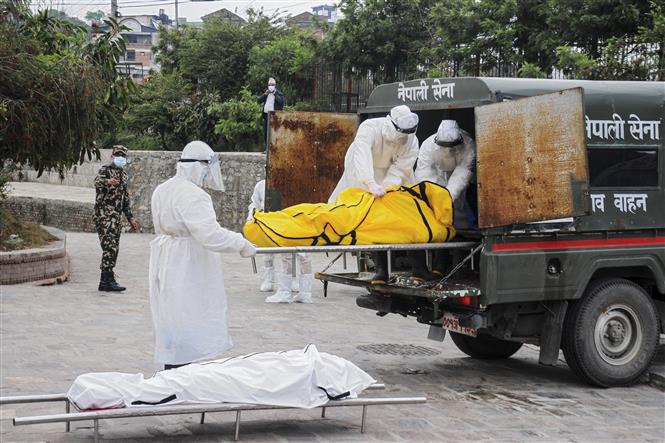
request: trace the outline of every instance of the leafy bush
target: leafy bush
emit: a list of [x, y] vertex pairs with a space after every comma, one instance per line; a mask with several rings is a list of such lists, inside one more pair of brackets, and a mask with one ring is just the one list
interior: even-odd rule
[[215, 133], [220, 134], [223, 138], [225, 143], [224, 148], [228, 150], [245, 151], [258, 151], [262, 149], [262, 145], [261, 141], [263, 137], [262, 120], [262, 109], [260, 104], [258, 104], [256, 98], [246, 86], [241, 90], [239, 98], [231, 99], [225, 102], [212, 105], [208, 111], [219, 118], [215, 128]]

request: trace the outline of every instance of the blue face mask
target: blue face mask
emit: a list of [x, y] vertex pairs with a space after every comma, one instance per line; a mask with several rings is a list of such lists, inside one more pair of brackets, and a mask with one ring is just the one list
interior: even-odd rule
[[114, 157], [113, 161], [114, 165], [120, 168], [123, 168], [126, 164], [126, 158], [122, 157], [118, 156], [120, 157]]

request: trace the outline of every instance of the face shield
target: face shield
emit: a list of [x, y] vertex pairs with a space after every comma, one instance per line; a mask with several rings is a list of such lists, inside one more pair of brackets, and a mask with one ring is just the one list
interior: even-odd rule
[[403, 104], [392, 109], [390, 113], [387, 117], [389, 123], [388, 130], [383, 134], [388, 136], [389, 140], [402, 143], [406, 143], [409, 135], [416, 133], [419, 121], [417, 114], [411, 112], [409, 108]]
[[205, 143], [199, 141], [195, 141], [189, 143], [185, 148], [181, 157], [178, 162], [178, 175], [183, 176], [197, 185], [203, 187], [214, 190], [223, 191], [225, 190], [222, 177], [218, 153], [213, 152], [211, 148]]
[[455, 120], [443, 120], [439, 126], [434, 141], [436, 145], [446, 148], [451, 148], [463, 143], [463, 139], [461, 130], [458, 124]]

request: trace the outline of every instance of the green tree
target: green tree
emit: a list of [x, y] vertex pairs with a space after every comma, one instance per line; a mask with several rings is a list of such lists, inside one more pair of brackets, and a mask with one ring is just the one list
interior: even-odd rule
[[262, 140], [263, 134], [261, 118], [262, 108], [257, 102], [253, 93], [247, 88], [243, 88], [240, 93], [238, 98], [231, 99], [219, 104], [213, 105], [209, 111], [212, 114], [218, 117], [218, 122], [215, 127], [215, 132], [223, 137], [227, 148], [242, 151], [248, 151], [259, 150], [263, 148]]
[[249, 59], [249, 68], [247, 78], [249, 85], [254, 92], [261, 93], [265, 89], [268, 78], [272, 77], [276, 78], [280, 90], [285, 93], [286, 98], [291, 104], [308, 97], [314, 72], [314, 63], [316, 59], [316, 40], [298, 32], [279, 37], [266, 45], [257, 45], [252, 48]]
[[519, 58], [514, 46], [517, 34], [515, 23], [517, 8], [516, 0], [509, 0], [498, 2], [491, 0], [452, 0], [447, 2], [439, 2], [432, 8], [431, 15], [434, 24], [435, 44], [430, 51], [432, 60], [436, 60], [442, 71], [450, 75], [480, 75], [504, 62], [518, 62]]
[[55, 169], [62, 173], [78, 162], [99, 154], [94, 142], [102, 131], [114, 125], [118, 116], [124, 109], [122, 97], [127, 95], [121, 89], [127, 86], [115, 70], [115, 64], [124, 50], [124, 42], [120, 36], [120, 29], [115, 22], [109, 22], [110, 30], [96, 39], [87, 41], [85, 29], [44, 11], [34, 14], [19, 1], [9, 7], [3, 6], [5, 14], [0, 14], [0, 102], [0, 163], [8, 160], [16, 164], [28, 164], [41, 173], [47, 169]]
[[182, 108], [184, 103], [192, 103], [189, 99], [193, 92], [193, 87], [176, 72], [170, 74], [154, 75], [145, 83], [139, 87], [138, 92], [132, 99], [132, 106], [126, 116], [126, 124], [128, 129], [139, 134], [147, 134], [159, 137], [162, 150], [176, 149], [180, 148], [176, 135], [176, 129], [175, 116], [178, 110]]
[[85, 17], [85, 19], [89, 21], [90, 22], [101, 22], [105, 17], [106, 19], [106, 14], [104, 11], [100, 10], [95, 10], [97, 11], [87, 11]]
[[428, 46], [432, 38], [430, 21], [427, 14], [434, 0], [415, 0], [411, 1], [397, 0], [341, 0], [340, 7], [345, 17], [337, 23], [326, 37], [323, 52], [328, 60], [333, 64], [340, 64], [350, 73], [363, 74], [372, 71], [377, 82], [391, 82], [402, 76], [415, 75], [420, 72], [420, 67], [423, 60], [422, 49]]

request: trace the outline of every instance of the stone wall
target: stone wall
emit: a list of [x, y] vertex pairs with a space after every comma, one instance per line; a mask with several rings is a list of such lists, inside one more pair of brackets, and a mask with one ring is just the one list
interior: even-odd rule
[[26, 167], [16, 174], [15, 180], [20, 181], [34, 182], [47, 184], [71, 186], [84, 187], [94, 187], [94, 180], [101, 166], [110, 160], [111, 149], [101, 149], [100, 154], [101, 160], [92, 159], [74, 167], [62, 178], [61, 178], [57, 172], [44, 172], [41, 177], [37, 177], [37, 171]]
[[[210, 192], [213, 200], [218, 219], [224, 227], [240, 232], [245, 221], [250, 198], [256, 182], [265, 177], [265, 155], [260, 153], [220, 153], [220, 164], [226, 192]], [[132, 210], [141, 225], [144, 233], [152, 230], [152, 218], [150, 210], [150, 202], [152, 193], [158, 185], [174, 175], [178, 158], [180, 157], [180, 151], [132, 151], [130, 162], [127, 167], [127, 171], [130, 181], [129, 186]]]
[[56, 227], [65, 231], [84, 232], [95, 232], [95, 228], [93, 220], [94, 208], [94, 204], [87, 202], [49, 199], [45, 198], [29, 197], [11, 197], [6, 200], [5, 204], [22, 220], [44, 225]]
[[[220, 224], [227, 228], [240, 232], [245, 221], [250, 198], [257, 181], [265, 178], [265, 153], [220, 153], [220, 164], [226, 192], [210, 192]], [[150, 207], [151, 194], [158, 185], [174, 175], [181, 151], [130, 151], [129, 162], [126, 168], [129, 178], [129, 188], [132, 212], [141, 224], [143, 232], [151, 232], [153, 228]], [[92, 221], [93, 205], [89, 203], [21, 197], [9, 198], [9, 203], [19, 216], [27, 220], [60, 228], [65, 230], [94, 232], [94, 225]], [[38, 182], [46, 184], [89, 187], [94, 188], [94, 179], [101, 165], [107, 162], [110, 157], [110, 150], [101, 150], [101, 156], [104, 161], [90, 161], [76, 167], [62, 179], [56, 173], [45, 173], [37, 179], [35, 171], [24, 169], [16, 179], [22, 181]]]

